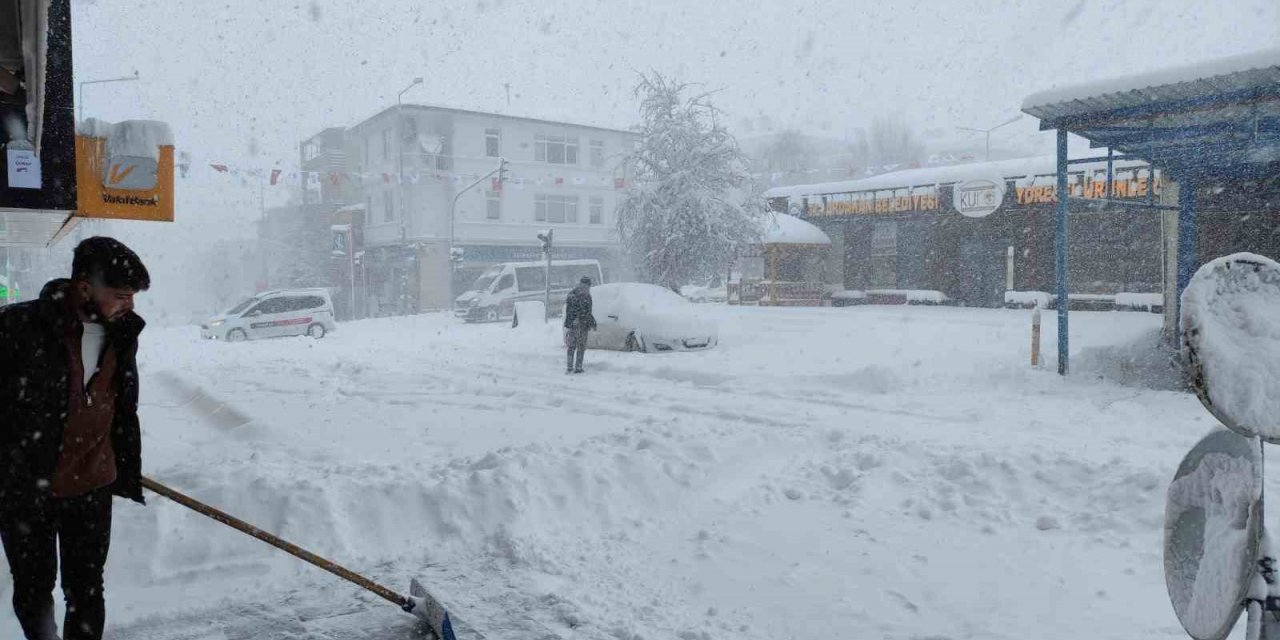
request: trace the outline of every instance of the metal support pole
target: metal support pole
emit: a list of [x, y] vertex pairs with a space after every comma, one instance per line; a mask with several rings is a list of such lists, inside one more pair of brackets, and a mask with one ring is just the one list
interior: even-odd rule
[[1055, 259], [1058, 325], [1058, 373], [1065, 376], [1069, 370], [1069, 343], [1068, 320], [1069, 295], [1068, 284], [1068, 199], [1067, 186], [1068, 168], [1067, 164], [1068, 132], [1064, 129], [1057, 129], [1057, 190], [1058, 198], [1056, 216], [1055, 243]]
[[545, 318], [548, 322], [551, 316], [550, 301], [550, 294], [551, 290], [550, 275], [552, 260], [552, 249], [549, 245], [545, 251], [546, 257], [546, 274], [545, 279], [546, 283], [544, 297], [544, 308]]
[[1196, 184], [1191, 178], [1183, 178], [1180, 182], [1178, 191], [1179, 201], [1177, 266], [1177, 296], [1179, 324], [1181, 297], [1198, 266], [1198, 255], [1196, 203]]
[[349, 225], [348, 231], [347, 248], [347, 252], [349, 259], [350, 306], [351, 314], [351, 320], [357, 319], [356, 308], [355, 279], [354, 266], [354, 225]]
[[499, 166], [457, 191], [451, 201], [448, 218], [449, 237], [448, 256], [450, 265], [449, 282], [449, 307], [451, 311], [457, 296], [454, 290], [454, 255], [453, 251], [455, 242], [455, 217], [456, 205], [461, 196], [471, 189], [485, 180], [502, 171], [506, 159], [499, 158]]

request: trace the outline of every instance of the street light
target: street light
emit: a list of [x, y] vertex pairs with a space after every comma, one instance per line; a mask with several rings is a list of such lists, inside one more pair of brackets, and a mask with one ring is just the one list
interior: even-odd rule
[[405, 240], [407, 235], [406, 218], [409, 211], [406, 200], [403, 185], [404, 174], [403, 169], [403, 136], [402, 97], [406, 92], [423, 83], [423, 77], [415, 77], [412, 82], [397, 94], [397, 104], [395, 133], [397, 141], [397, 178], [402, 209], [400, 219], [401, 241]]
[[450, 274], [449, 303], [451, 310], [456, 299], [454, 271], [461, 260], [462, 253], [455, 253], [455, 214], [457, 201], [468, 191], [485, 180], [497, 175], [500, 183], [506, 179], [508, 172], [508, 161], [500, 156], [498, 166], [457, 191], [451, 201], [448, 217], [449, 229], [449, 250], [451, 266]]
[[118, 82], [136, 81], [140, 79], [139, 72], [135, 70], [134, 75], [117, 78], [106, 79], [85, 81], [79, 82], [78, 113], [78, 119], [83, 121], [83, 109], [84, 103], [83, 92], [85, 85]]
[[973, 128], [967, 127], [956, 127], [957, 129], [962, 130], [981, 133], [985, 134], [986, 138], [986, 160], [990, 161], [990, 136], [991, 132], [1017, 121], [1022, 118], [1022, 114], [1018, 114], [1012, 118], [1000, 124], [988, 129]]

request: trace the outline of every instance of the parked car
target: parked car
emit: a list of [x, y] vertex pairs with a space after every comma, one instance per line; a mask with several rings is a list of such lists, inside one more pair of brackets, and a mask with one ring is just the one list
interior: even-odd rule
[[[477, 279], [470, 290], [458, 296], [454, 304], [455, 315], [469, 322], [492, 322], [511, 319], [516, 301], [541, 300], [546, 296], [547, 266], [545, 262], [514, 262], [498, 264], [485, 272]], [[597, 259], [553, 261], [550, 268], [551, 282], [551, 311], [554, 316], [561, 313], [568, 293], [585, 275], [597, 284], [602, 282], [601, 268]]]
[[336, 329], [332, 299], [328, 290], [320, 288], [308, 289], [280, 290], [263, 292], [243, 301], [225, 313], [211, 318], [200, 326], [202, 338], [235, 342], [254, 339], [300, 335], [306, 335], [319, 339]]
[[705, 311], [674, 292], [654, 285], [638, 283], [616, 283], [592, 287], [593, 313], [599, 327], [588, 335], [588, 348], [651, 352], [687, 351], [711, 348], [718, 344], [718, 333], [716, 325], [705, 317]]

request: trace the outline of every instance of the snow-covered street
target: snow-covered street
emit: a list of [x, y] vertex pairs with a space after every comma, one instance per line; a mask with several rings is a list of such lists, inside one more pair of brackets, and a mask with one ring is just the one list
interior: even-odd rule
[[[200, 341], [194, 327], [143, 334], [144, 473], [400, 590], [419, 575], [456, 608], [457, 616], [497, 638], [1024, 638], [1182, 638], [1165, 593], [1160, 549], [1165, 488], [1182, 454], [1214, 424], [1193, 395], [1139, 385], [1152, 371], [1124, 364], [1133, 345], [1154, 340], [1160, 316], [1138, 313], [1073, 313], [1073, 373], [1068, 379], [1029, 366], [1029, 312], [915, 307], [780, 309], [707, 306], [721, 324], [721, 344], [711, 351], [652, 355], [590, 351], [583, 376], [564, 376], [557, 333], [465, 324], [438, 314], [357, 322], [320, 341], [303, 338], [235, 344]], [[412, 638], [414, 621], [386, 603], [267, 546], [152, 495], [146, 508], [119, 502], [107, 580], [111, 638]], [[1046, 314], [1044, 354], [1053, 357], [1056, 327]], [[18, 634], [12, 616], [0, 616], [0, 637]]]

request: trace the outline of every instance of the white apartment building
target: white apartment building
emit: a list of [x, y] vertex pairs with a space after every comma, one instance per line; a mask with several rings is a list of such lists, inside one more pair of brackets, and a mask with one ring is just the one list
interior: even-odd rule
[[[345, 189], [345, 204], [362, 219], [362, 234], [371, 297], [383, 305], [411, 299], [413, 309], [447, 308], [452, 290], [462, 291], [484, 268], [499, 262], [540, 259], [539, 229], [554, 228], [556, 259], [599, 258], [608, 273], [620, 270], [615, 211], [627, 178], [622, 160], [638, 137], [629, 131], [429, 106], [391, 107], [346, 130], [346, 164], [349, 172], [361, 177]], [[465, 186], [497, 167], [501, 157], [509, 162], [506, 182], [488, 179], [459, 195], [450, 228], [450, 204]], [[455, 271], [448, 260], [451, 234], [454, 246], [464, 249], [464, 262]]]

